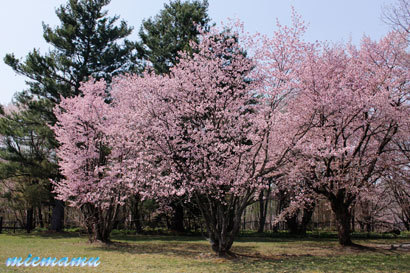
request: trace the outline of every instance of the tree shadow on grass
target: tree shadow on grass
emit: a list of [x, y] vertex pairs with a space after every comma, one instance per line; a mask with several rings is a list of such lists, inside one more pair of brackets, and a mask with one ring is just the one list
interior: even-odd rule
[[[320, 238], [296, 236], [280, 237], [264, 236], [263, 234], [260, 236], [238, 236], [235, 240], [235, 242], [254, 243], [265, 242], [280, 243], [305, 242], [324, 243], [333, 242], [337, 242], [337, 238]], [[160, 240], [161, 241], [204, 241], [206, 240], [204, 236], [192, 235], [153, 235], [117, 234], [111, 235], [112, 239], [117, 240], [135, 242], [142, 242], [147, 241], [147, 242]]]
[[[199, 237], [194, 238], [181, 236], [137, 236], [128, 241], [114, 241], [110, 244], [90, 245], [91, 249], [99, 251], [115, 252], [133, 254], [152, 254], [177, 256], [185, 258], [200, 258], [211, 259], [219, 257], [211, 250], [210, 244], [205, 240]], [[265, 254], [257, 252], [257, 246], [242, 245], [234, 244], [232, 251], [234, 255], [230, 257], [225, 257], [231, 260], [239, 262], [243, 260], [274, 262], [289, 259], [321, 258], [325, 257], [352, 254], [369, 253], [369, 252], [389, 255], [398, 253], [384, 249], [356, 244], [352, 246], [346, 247], [331, 245], [306, 245], [306, 242], [300, 247], [305, 248], [327, 249], [323, 255], [313, 255], [305, 251], [299, 254], [286, 253], [270, 254]]]
[[205, 241], [205, 238], [201, 236], [191, 236], [185, 235], [181, 236], [169, 235], [127, 235], [121, 234], [119, 235], [115, 235], [111, 236], [113, 240], [117, 240], [133, 242], [145, 242], [166, 241], [176, 241], [180, 242], [197, 241]]
[[[108, 251], [115, 251], [141, 254], [145, 253], [168, 254], [187, 256], [194, 256], [212, 252], [210, 245], [203, 237], [197, 236], [183, 236], [161, 235], [118, 235], [113, 237], [114, 242], [109, 245], [104, 245], [98, 248]], [[239, 237], [235, 242], [250, 243], [296, 243], [301, 242], [304, 248], [321, 249], [326, 249], [336, 255], [340, 254], [369, 252], [386, 254], [388, 255], [393, 253], [385, 248], [355, 244], [351, 246], [345, 247], [338, 245], [337, 240], [330, 238], [322, 238], [319, 240], [311, 237], [301, 238], [282, 238], [260, 237]], [[256, 246], [246, 246], [234, 244], [233, 250], [238, 257], [245, 257], [265, 260], [274, 260], [286, 258], [314, 256], [308, 253], [298, 254], [281, 254], [270, 257], [256, 252]]]
[[[155, 241], [151, 239], [152, 242], [147, 244], [139, 243], [135, 243], [121, 242], [115, 241], [110, 244], [106, 245], [93, 246], [91, 249], [100, 251], [115, 252], [133, 254], [152, 254], [169, 255], [178, 256], [186, 258], [195, 258], [206, 257], [215, 258], [216, 256], [212, 251], [210, 245], [205, 240], [202, 243], [198, 242], [193, 242], [187, 243], [183, 240], [173, 241], [168, 241], [164, 242], [162, 237], [161, 240]], [[249, 246], [237, 246], [234, 248], [242, 253], [252, 253], [256, 247]]]
[[42, 232], [22, 233], [6, 233], [7, 235], [12, 236], [28, 239], [36, 237], [40, 237], [43, 239], [59, 239], [80, 238], [86, 238], [86, 235], [82, 234], [78, 232], [60, 232], [44, 231], [40, 231]]
[[338, 238], [323, 238], [305, 237], [299, 236], [301, 237], [294, 237], [296, 236], [290, 237], [262, 237], [264, 236], [256, 237], [257, 236], [246, 237], [240, 236], [242, 237], [238, 237], [236, 241], [241, 242], [279, 242], [283, 243], [290, 242], [336, 242]]

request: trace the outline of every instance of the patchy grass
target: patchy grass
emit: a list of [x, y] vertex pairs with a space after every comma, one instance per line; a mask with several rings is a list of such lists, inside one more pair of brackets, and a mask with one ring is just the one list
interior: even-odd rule
[[6, 267], [5, 262], [8, 257], [26, 257], [30, 252], [33, 256], [62, 258], [66, 256], [70, 258], [80, 256], [93, 257], [100, 256], [101, 264], [96, 268], [81, 268], [81, 272], [410, 272], [410, 249], [394, 247], [410, 241], [410, 236], [402, 236], [398, 238], [372, 239], [357, 239], [354, 241], [362, 247], [341, 248], [334, 237], [321, 237], [293, 238], [286, 236], [267, 236], [259, 237], [255, 234], [242, 235], [235, 243], [232, 250], [237, 254], [237, 258], [231, 259], [224, 259], [216, 257], [211, 251], [208, 242], [200, 237], [152, 235], [134, 235], [118, 232], [113, 234], [113, 243], [109, 245], [89, 244], [86, 237], [75, 233], [51, 234], [41, 232], [32, 234], [0, 234], [0, 272], [79, 272], [79, 268], [73, 267], [62, 268], [58, 267]]

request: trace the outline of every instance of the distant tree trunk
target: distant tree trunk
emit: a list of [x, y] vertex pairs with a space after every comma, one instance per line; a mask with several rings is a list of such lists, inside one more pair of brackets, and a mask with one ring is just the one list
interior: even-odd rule
[[181, 203], [180, 202], [176, 202], [172, 204], [171, 205], [174, 211], [171, 219], [170, 228], [172, 231], [179, 232], [183, 232], [185, 231], [184, 226], [184, 209]]
[[63, 230], [64, 214], [64, 202], [60, 200], [55, 199], [55, 203], [53, 209], [51, 219], [51, 223], [50, 230], [54, 231], [59, 232]]
[[[299, 209], [292, 215], [286, 216], [286, 224], [290, 234], [297, 235], [305, 235], [307, 230], [308, 225], [312, 218], [316, 203], [312, 202], [304, 205], [303, 209]], [[290, 197], [285, 194], [284, 192], [280, 192], [279, 199], [280, 204], [278, 205], [280, 208], [282, 210], [290, 204]]]
[[269, 187], [267, 191], [266, 192], [266, 197], [264, 201], [264, 191], [261, 191], [260, 195], [259, 196], [259, 218], [258, 229], [258, 233], [262, 233], [264, 232], [264, 228], [266, 221], [268, 204], [269, 202], [270, 188], [270, 184]]
[[351, 231], [354, 232], [355, 232], [355, 211], [356, 210], [352, 209], [351, 216]]
[[131, 214], [133, 226], [135, 227], [135, 231], [138, 233], [142, 233], [141, 212], [140, 214], [140, 199], [141, 199], [139, 195], [136, 195], [133, 201], [134, 201], [131, 208]]
[[311, 221], [314, 211], [316, 204], [314, 203], [307, 205], [306, 206], [303, 210], [303, 213], [299, 229], [299, 234], [301, 235], [305, 235], [307, 231], [307, 228], [309, 224]]
[[44, 228], [44, 223], [42, 215], [41, 205], [39, 205], [38, 208], [38, 213], [39, 223], [41, 228]]
[[410, 217], [407, 216], [407, 214], [406, 216], [404, 212], [402, 212], [402, 217], [401, 217], [403, 220], [403, 224], [404, 224], [406, 229], [408, 230], [406, 231], [410, 231]]
[[[278, 201], [277, 202], [276, 213], [276, 217], [281, 214], [284, 209], [288, 204], [287, 198], [286, 195], [283, 190], [282, 190], [278, 192], [276, 196]], [[273, 232], [278, 232], [280, 225], [279, 223], [276, 223], [273, 228]]]
[[122, 208], [122, 213], [121, 211], [120, 213], [121, 209], [118, 209], [117, 215], [114, 220], [112, 225], [112, 229], [123, 229], [125, 228], [126, 212], [127, 214], [125, 206], [124, 206], [120, 208]]
[[27, 208], [26, 223], [26, 227], [27, 233], [30, 233], [33, 228], [33, 220], [34, 208], [32, 207], [28, 209]]
[[366, 232], [369, 233], [372, 231], [371, 218], [372, 217], [366, 217]]
[[[312, 217], [314, 209], [314, 206], [310, 207], [308, 207], [297, 213], [288, 217], [286, 221], [288, 229], [289, 229], [289, 233], [295, 235], [306, 235], [307, 227]], [[299, 213], [303, 214], [300, 217]]]
[[245, 230], [246, 228], [246, 208], [243, 213], [243, 225], [242, 229]]
[[299, 232], [298, 213], [294, 213], [296, 214], [291, 215], [287, 217], [286, 218], [287, 229], [288, 228], [290, 234], [294, 235], [298, 235], [299, 233]]

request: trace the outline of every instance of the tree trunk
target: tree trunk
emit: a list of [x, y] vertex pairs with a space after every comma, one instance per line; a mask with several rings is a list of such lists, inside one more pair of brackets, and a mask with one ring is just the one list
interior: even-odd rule
[[266, 221], [267, 213], [267, 209], [269, 200], [270, 190], [270, 186], [269, 189], [267, 191], [265, 201], [264, 198], [264, 193], [262, 190], [259, 196], [259, 218], [258, 229], [258, 233], [262, 233], [264, 232], [264, 228]]
[[339, 243], [343, 246], [349, 246], [353, 244], [351, 240], [351, 215], [349, 209], [349, 205], [339, 201], [335, 200], [330, 202], [332, 203], [331, 204], [333, 212], [335, 213], [336, 219], [338, 226], [338, 237]]
[[41, 205], [39, 206], [38, 207], [38, 215], [40, 227], [42, 228], [44, 227], [44, 223], [42, 215]]
[[219, 257], [226, 257], [230, 255], [231, 254], [230, 249], [232, 246], [234, 238], [233, 237], [229, 238], [221, 238], [219, 235], [218, 237], [220, 238], [210, 238], [211, 246], [213, 251], [217, 253]]
[[315, 205], [310, 205], [301, 211], [302, 215], [300, 221], [298, 213], [295, 214], [288, 217], [286, 222], [289, 230], [289, 233], [293, 235], [306, 235], [307, 227], [309, 223], [311, 220], [314, 210]]
[[210, 198], [206, 198], [212, 203], [202, 202], [203, 203], [198, 202], [198, 205], [204, 218], [208, 233], [209, 240], [213, 251], [220, 257], [232, 256], [234, 255], [230, 250], [236, 236], [238, 235], [241, 225], [242, 214], [245, 209], [251, 195], [249, 194], [247, 197], [241, 200], [238, 196], [232, 199], [229, 204], [224, 204], [219, 201], [221, 200], [213, 200]]
[[53, 208], [51, 219], [51, 223], [50, 230], [58, 232], [62, 231], [63, 227], [64, 217], [64, 202], [60, 200], [56, 200], [55, 198], [55, 204]]
[[174, 210], [171, 221], [170, 228], [172, 231], [179, 232], [181, 233], [185, 231], [184, 226], [184, 209], [181, 203], [179, 202], [177, 202], [173, 204], [172, 207]]
[[99, 222], [89, 222], [87, 225], [87, 229], [90, 243], [99, 242], [105, 243], [109, 243], [110, 241], [109, 237], [111, 230], [106, 230], [108, 229], [104, 228], [104, 224]]
[[299, 228], [299, 234], [302, 235], [306, 235], [308, 225], [311, 221], [314, 211], [316, 204], [314, 203], [311, 204], [306, 206], [303, 210], [303, 214]]
[[408, 231], [410, 231], [410, 221], [407, 221], [407, 219], [410, 220], [410, 218], [406, 217], [405, 213], [402, 213], [403, 217], [402, 216], [403, 222], [403, 223], [405, 227], [407, 230]]
[[229, 225], [224, 221], [224, 223], [220, 223], [219, 227], [211, 227], [214, 230], [208, 231], [209, 236], [209, 240], [211, 244], [212, 250], [220, 257], [225, 257], [233, 254], [230, 251], [233, 244], [235, 237], [239, 231], [240, 223], [240, 218], [235, 224], [227, 219], [229, 223], [230, 221]]
[[26, 222], [26, 227], [27, 233], [30, 233], [33, 228], [34, 228], [33, 223], [33, 218], [34, 210], [32, 206], [31, 208], [27, 209]]
[[113, 228], [114, 222], [117, 217], [118, 213], [119, 207], [118, 205], [112, 205], [106, 209], [103, 210], [92, 205], [88, 204], [82, 207], [82, 211], [84, 216], [85, 223], [89, 237], [89, 241], [92, 243], [95, 242], [110, 243], [110, 234]]
[[371, 228], [371, 223], [370, 222], [366, 222], [366, 232], [369, 233], [372, 231]]
[[355, 232], [355, 212], [356, 211], [352, 210], [351, 223], [351, 231], [354, 232]]
[[139, 207], [140, 202], [140, 198], [137, 194], [137, 196], [135, 196], [134, 202], [133, 202], [131, 210], [132, 213], [131, 214], [133, 226], [134, 226], [137, 233], [142, 233], [142, 227], [140, 209], [140, 205]]
[[242, 229], [243, 230], [247, 229], [246, 228], [246, 209], [243, 214], [243, 223], [242, 226], [243, 224]]
[[299, 233], [299, 232], [298, 214], [299, 213], [296, 213], [290, 216], [286, 217], [286, 221], [287, 227], [289, 231], [290, 234], [294, 235], [298, 235]]
[[112, 230], [112, 228], [107, 227], [105, 223], [101, 222], [99, 222], [96, 224], [95, 237], [95, 241], [106, 243], [109, 243], [110, 241], [110, 234]]
[[235, 238], [239, 232], [241, 224], [241, 217], [251, 195], [250, 193], [242, 200], [238, 197], [231, 199], [229, 204], [224, 204], [219, 201], [221, 200], [216, 200], [209, 196], [206, 200], [202, 199], [197, 196], [197, 204], [201, 211], [207, 230], [212, 249], [220, 257], [230, 256], [234, 255], [230, 251]]
[[[276, 195], [277, 200], [277, 204], [276, 208], [275, 217], [276, 217], [281, 214], [284, 209], [288, 206], [289, 202], [285, 193], [283, 190], [280, 190]], [[278, 221], [273, 228], [273, 232], [275, 232], [275, 233], [279, 231], [281, 227], [280, 223]]]

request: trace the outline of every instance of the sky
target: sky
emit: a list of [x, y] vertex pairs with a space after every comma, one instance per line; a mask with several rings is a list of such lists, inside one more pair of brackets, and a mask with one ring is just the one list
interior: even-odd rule
[[[238, 18], [244, 22], [245, 30], [251, 32], [258, 32], [270, 35], [274, 31], [277, 18], [283, 24], [290, 24], [292, 5], [308, 25], [308, 29], [305, 38], [310, 41], [346, 42], [350, 40], [358, 45], [363, 35], [367, 35], [374, 39], [378, 39], [387, 33], [389, 29], [381, 20], [382, 9], [387, 5], [393, 4], [395, 0], [209, 0], [209, 8], [208, 13], [213, 22], [218, 25], [229, 18]], [[0, 46], [0, 103], [6, 104], [11, 101], [14, 93], [26, 89], [25, 77], [18, 75], [9, 67], [2, 60], [7, 53], [13, 53], [18, 58], [23, 58], [36, 47], [43, 54], [49, 50], [48, 44], [43, 40], [42, 22], [54, 27], [60, 23], [54, 10], [61, 5], [66, 4], [69, 0], [42, 0], [38, 1], [28, 0], [0, 0], [1, 5], [0, 14], [0, 35], [2, 39]], [[106, 8], [109, 16], [118, 15], [130, 25], [135, 28], [129, 40], [137, 40], [140, 27], [142, 20], [156, 15], [168, 1], [156, 0], [112, 0]]]

